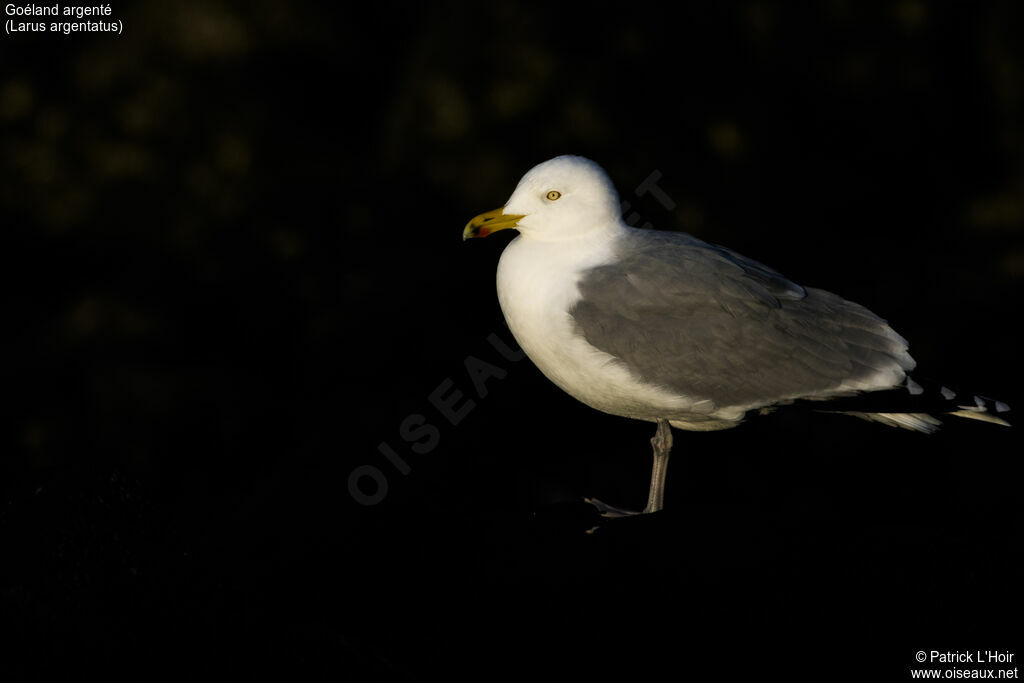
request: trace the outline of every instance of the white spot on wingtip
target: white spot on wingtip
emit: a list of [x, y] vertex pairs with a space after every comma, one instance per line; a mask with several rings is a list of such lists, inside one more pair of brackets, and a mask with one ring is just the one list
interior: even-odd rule
[[996, 412], [1001, 413], [1010, 411], [1009, 405], [1005, 403], [1000, 401], [995, 401], [995, 408]]
[[911, 377], [907, 376], [905, 385], [908, 392], [912, 395], [918, 395], [923, 393], [923, 389], [920, 384], [913, 380]]
[[942, 396], [947, 400], [953, 400], [956, 396], [956, 392], [942, 385], [941, 390]]

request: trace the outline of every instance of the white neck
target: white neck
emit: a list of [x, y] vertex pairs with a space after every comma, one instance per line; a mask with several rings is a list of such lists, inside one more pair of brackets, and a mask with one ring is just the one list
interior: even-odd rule
[[613, 221], [594, 223], [579, 222], [573, 229], [541, 230], [532, 230], [525, 220], [517, 227], [520, 233], [520, 240], [531, 242], [553, 242], [562, 243], [575, 241], [581, 244], [588, 243], [593, 243], [593, 247], [599, 248], [608, 241], [616, 238], [622, 235], [624, 231], [631, 228], [618, 218]]

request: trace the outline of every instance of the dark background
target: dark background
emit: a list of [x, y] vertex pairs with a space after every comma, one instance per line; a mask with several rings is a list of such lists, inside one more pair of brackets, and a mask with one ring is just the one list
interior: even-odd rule
[[[511, 343], [494, 292], [494, 269], [508, 234], [462, 244], [461, 229], [471, 216], [502, 204], [526, 169], [559, 153], [580, 153], [602, 163], [640, 220], [730, 246], [804, 284], [829, 288], [878, 312], [909, 339], [922, 376], [1021, 405], [1020, 309], [1024, 261], [1024, 23], [1019, 3], [719, 2], [575, 7], [503, 3], [363, 6], [200, 1], [112, 3], [124, 34], [18, 35], [0, 37], [0, 225], [5, 327], [0, 587], [5, 679], [91, 672], [143, 681], [179, 672], [279, 673], [336, 680], [696, 678], [778, 676], [796, 679], [908, 680], [916, 650], [1008, 649], [1021, 656], [1020, 430], [955, 420], [931, 437], [837, 416], [778, 413], [723, 433], [677, 433], [664, 513], [584, 531], [598, 522], [581, 497], [640, 507], [646, 497], [651, 426], [593, 412], [559, 391], [529, 363], [504, 360], [486, 340], [492, 332]], [[361, 506], [349, 492], [349, 475], [359, 464], [379, 467], [389, 486], [379, 505]], [[452, 426], [427, 398], [442, 384], [475, 402], [464, 420]], [[437, 444], [414, 451], [399, 429], [414, 414], [436, 428]], [[500, 367], [481, 397], [464, 364], [469, 356]], [[655, 170], [675, 209], [633, 190]], [[412, 469], [403, 476], [377, 449], [385, 441]]]

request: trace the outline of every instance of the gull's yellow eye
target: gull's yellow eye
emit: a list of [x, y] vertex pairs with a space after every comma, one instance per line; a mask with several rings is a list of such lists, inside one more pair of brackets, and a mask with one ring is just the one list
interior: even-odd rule
[[560, 192], [553, 190], [547, 193], [546, 198], [551, 201], [554, 201], [560, 198], [561, 194]]

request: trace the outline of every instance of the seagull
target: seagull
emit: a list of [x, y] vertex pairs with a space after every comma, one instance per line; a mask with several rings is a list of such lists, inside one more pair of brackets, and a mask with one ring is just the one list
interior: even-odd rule
[[[945, 386], [926, 388], [908, 374], [916, 366], [905, 339], [869, 309], [824, 290], [800, 286], [771, 268], [735, 252], [682, 233], [630, 227], [623, 221], [619, 196], [605, 171], [595, 161], [567, 154], [544, 162], [527, 171], [504, 206], [477, 216], [464, 227], [463, 240], [514, 228], [520, 233], [503, 250], [497, 269], [497, 293], [502, 313], [519, 346], [549, 380], [584, 404], [605, 413], [656, 423], [652, 446], [654, 460], [647, 504], [639, 513], [587, 498], [606, 518], [661, 511], [673, 428], [697, 432], [736, 427], [750, 413], [764, 413], [799, 402], [926, 434], [941, 425], [936, 415], [945, 414], [1008, 425], [998, 414], [1009, 410], [1005, 403], [975, 396], [963, 400]], [[852, 400], [876, 395], [885, 398], [874, 403]]]

